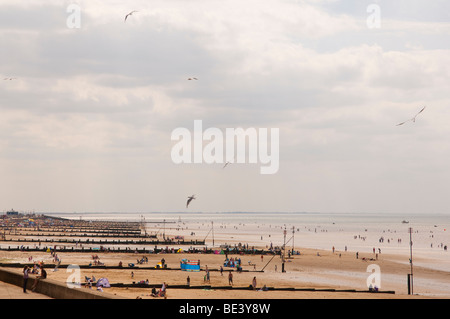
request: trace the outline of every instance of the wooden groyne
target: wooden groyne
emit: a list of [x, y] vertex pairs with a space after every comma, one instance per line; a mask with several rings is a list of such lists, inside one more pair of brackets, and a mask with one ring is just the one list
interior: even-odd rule
[[62, 233], [57, 234], [53, 233], [18, 233], [16, 234], [12, 233], [7, 235], [21, 236], [36, 237], [84, 237], [107, 238], [157, 238], [157, 235], [135, 234], [112, 233], [102, 232], [98, 232], [96, 233], [84, 233], [72, 234]]
[[182, 245], [204, 245], [206, 241], [202, 240], [187, 240], [189, 241], [181, 240], [174, 241], [154, 240], [131, 240], [127, 239], [107, 240], [94, 240], [86, 239], [88, 240], [64, 239], [47, 239], [19, 238], [15, 239], [9, 238], [11, 239], [6, 239], [0, 240], [0, 242], [8, 242], [46, 244], [58, 245], [71, 244], [78, 245], [82, 244], [97, 245], [175, 245], [173, 244]]
[[[183, 270], [179, 267], [167, 267], [167, 264], [165, 267], [161, 268], [157, 266], [147, 266], [140, 264], [132, 266], [123, 266], [89, 265], [76, 265], [81, 269], [88, 269], [95, 270], [93, 269], [114, 270], [144, 270], [167, 271], [179, 271]], [[18, 268], [22, 269], [26, 266], [33, 267], [33, 263], [0, 263], [0, 267], [7, 268]], [[225, 267], [222, 272], [230, 272], [261, 273], [265, 271], [259, 270], [247, 270], [234, 268]], [[62, 269], [66, 269], [71, 265], [59, 265], [56, 268], [56, 264], [45, 264], [41, 267], [48, 269], [56, 269], [54, 268]], [[209, 268], [208, 267], [208, 271], [213, 272], [219, 272], [221, 269]], [[201, 268], [200, 271], [205, 271], [206, 269]]]
[[[302, 292], [300, 291], [309, 292], [336, 292], [363, 293], [386, 294], [395, 294], [395, 291], [382, 291], [378, 290], [377, 292], [367, 290], [347, 289], [321, 288], [307, 288], [285, 287], [266, 287], [266, 291], [295, 291]], [[228, 286], [194, 285], [175, 285], [167, 284], [167, 289], [189, 289], [212, 290], [254, 290], [252, 286]], [[129, 284], [119, 283], [110, 283], [110, 287], [125, 288], [161, 288], [161, 284], [156, 284], [134, 283]], [[262, 288], [260, 287], [255, 290], [260, 290]]]
[[[116, 247], [111, 248], [109, 247], [103, 247], [103, 249], [96, 247], [61, 247], [61, 245], [56, 245], [56, 250], [53, 245], [51, 246], [37, 247], [19, 246], [11, 247], [11, 246], [0, 248], [1, 251], [11, 251], [34, 252], [32, 251], [41, 252], [82, 252], [80, 253], [93, 252], [130, 253], [157, 254], [161, 253], [170, 254], [178, 253], [179, 249], [182, 249], [182, 253], [203, 254], [212, 254], [235, 255], [280, 255], [281, 251], [261, 250], [245, 250], [235, 249], [225, 250], [212, 248], [206, 249], [201, 249], [193, 247], [188, 249], [176, 248], [168, 248], [170, 249], [153, 247], [152, 249], [138, 248], [134, 249], [129, 247], [124, 248]], [[157, 245], [172, 245], [177, 244], [172, 242], [161, 242]], [[197, 246], [204, 246], [206, 242], [202, 241], [195, 241]]]

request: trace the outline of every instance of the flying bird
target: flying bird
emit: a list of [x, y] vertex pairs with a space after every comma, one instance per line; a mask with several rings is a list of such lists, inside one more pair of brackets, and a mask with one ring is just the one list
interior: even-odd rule
[[424, 106], [414, 117], [408, 120], [398, 124], [395, 126], [399, 126], [404, 124], [410, 121], [414, 122], [416, 121], [416, 117], [425, 110], [426, 106]]
[[191, 195], [193, 196], [189, 196], [187, 201], [186, 208], [189, 206], [190, 202], [194, 199], [196, 199], [195, 196], [196, 195]]
[[188, 78], [188, 80], [198, 80], [198, 79], [194, 77], [192, 78]]
[[13, 80], [17, 78], [7, 78], [9, 77], [2, 79], [4, 80]]
[[126, 15], [124, 21], [125, 22], [126, 22], [127, 18], [131, 15], [136, 12], [139, 12], [137, 11], [132, 11]]
[[228, 161], [227, 161], [223, 167], [223, 169], [229, 164], [231, 163]]

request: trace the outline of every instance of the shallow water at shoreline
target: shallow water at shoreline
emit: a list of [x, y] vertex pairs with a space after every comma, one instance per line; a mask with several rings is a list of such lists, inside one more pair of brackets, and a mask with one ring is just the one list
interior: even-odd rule
[[206, 247], [217, 246], [225, 243], [232, 245], [239, 243], [257, 247], [284, 246], [284, 242], [289, 249], [308, 248], [330, 250], [356, 252], [368, 254], [375, 252], [404, 256], [406, 263], [410, 262], [409, 227], [413, 229], [412, 237], [413, 245], [413, 260], [417, 260], [417, 264], [440, 270], [450, 271], [450, 252], [444, 250], [444, 246], [450, 244], [450, 215], [426, 214], [378, 214], [334, 213], [235, 213], [60, 213], [50, 213], [45, 215], [75, 219], [92, 220], [141, 221], [145, 220], [147, 233], [171, 237], [178, 235], [187, 238], [205, 239]]

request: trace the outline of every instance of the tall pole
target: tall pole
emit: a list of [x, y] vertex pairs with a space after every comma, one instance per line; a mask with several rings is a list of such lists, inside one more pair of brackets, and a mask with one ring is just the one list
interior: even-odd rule
[[292, 254], [294, 254], [294, 249], [295, 245], [294, 247], [294, 241], [295, 227], [293, 226], [292, 228], [292, 232], [293, 236], [292, 237], [293, 241], [292, 248]]
[[410, 236], [410, 263], [411, 285], [411, 294], [413, 294], [413, 265], [412, 248], [412, 244], [413, 246], [412, 239], [412, 232], [413, 230], [410, 226], [409, 230]]
[[284, 233], [284, 243], [283, 247], [282, 264], [282, 272], [285, 272], [285, 258], [286, 242], [286, 232], [287, 234], [286, 227], [283, 233]]
[[143, 224], [144, 232], [145, 236], [147, 236], [146, 227], [145, 217], [143, 217]]
[[211, 222], [212, 224], [212, 232], [213, 244], [213, 248], [214, 246], [214, 232], [213, 225], [213, 221]]

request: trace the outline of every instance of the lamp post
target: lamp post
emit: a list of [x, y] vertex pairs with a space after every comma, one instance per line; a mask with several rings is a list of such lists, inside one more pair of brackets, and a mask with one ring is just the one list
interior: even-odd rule
[[283, 247], [282, 264], [282, 271], [284, 274], [285, 270], [285, 258], [286, 242], [286, 236], [287, 232], [285, 227], [283, 234], [284, 232], [284, 243]]
[[214, 234], [213, 221], [211, 222], [212, 226], [212, 232], [213, 246], [214, 248]]
[[409, 230], [410, 238], [410, 276], [409, 281], [411, 289], [411, 294], [413, 294], [413, 265], [412, 248], [412, 244], [413, 246], [412, 239], [412, 232], [413, 230], [410, 226]]
[[294, 248], [295, 250], [294, 242], [295, 228], [293, 225], [292, 230], [292, 237], [293, 241], [292, 246], [292, 256], [294, 253]]

